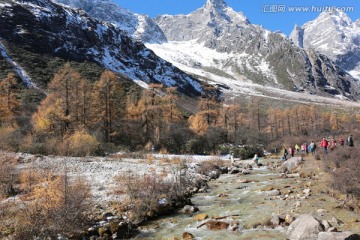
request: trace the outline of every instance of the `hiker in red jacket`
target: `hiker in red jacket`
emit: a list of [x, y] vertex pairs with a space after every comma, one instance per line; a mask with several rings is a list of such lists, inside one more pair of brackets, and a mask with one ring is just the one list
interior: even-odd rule
[[328, 144], [329, 146], [328, 140], [327, 142], [326, 138], [323, 138], [321, 142], [320, 143], [320, 147], [322, 147], [325, 153], [326, 154], [327, 154]]

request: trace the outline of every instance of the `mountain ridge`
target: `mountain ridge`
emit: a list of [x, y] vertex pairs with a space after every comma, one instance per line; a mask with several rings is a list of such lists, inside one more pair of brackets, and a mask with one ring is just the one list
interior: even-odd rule
[[[134, 80], [141, 80], [147, 83], [161, 83], [167, 86], [175, 86], [182, 92], [192, 95], [199, 95], [202, 91], [201, 84], [195, 79], [188, 75], [161, 59], [148, 49], [141, 43], [130, 38], [115, 26], [109, 23], [103, 22], [90, 17], [83, 11], [65, 7], [48, 0], [27, 0], [25, 1], [11, 1], [0, 6], [0, 23], [2, 27], [0, 30], [0, 37], [5, 45], [12, 45], [33, 53], [66, 59], [80, 62], [85, 61], [89, 61], [94, 62], [108, 69], [125, 75]], [[31, 67], [26, 69], [31, 72]], [[22, 62], [21, 64], [26, 65], [26, 62]]]
[[101, 20], [106, 22], [110, 22], [120, 29], [124, 31], [133, 38], [138, 41], [155, 43], [159, 43], [166, 42], [167, 40], [161, 29], [155, 24], [151, 18], [146, 15], [133, 13], [125, 9], [120, 7], [115, 3], [110, 0], [94, 0], [90, 1], [78, 0], [56, 0], [55, 2], [63, 4], [74, 8], [78, 8], [83, 10], [93, 17]]

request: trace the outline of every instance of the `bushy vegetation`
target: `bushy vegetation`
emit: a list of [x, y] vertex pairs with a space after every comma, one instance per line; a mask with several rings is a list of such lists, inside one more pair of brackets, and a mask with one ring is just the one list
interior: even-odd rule
[[360, 149], [358, 146], [353, 147], [343, 146], [344, 147], [339, 146], [327, 155], [323, 155], [322, 158], [328, 170], [332, 177], [331, 186], [344, 194], [348, 194], [358, 198], [360, 198], [360, 163], [359, 161]]
[[66, 155], [75, 156], [88, 156], [95, 155], [95, 154], [98, 150], [100, 144], [98, 140], [93, 136], [86, 132], [82, 131], [76, 131], [66, 139], [63, 143], [65, 145], [62, 147], [68, 151]]
[[179, 204], [180, 206], [185, 199], [184, 194], [188, 186], [189, 186], [181, 172], [182, 166], [174, 164], [176, 169], [173, 172], [160, 176], [154, 172], [142, 175], [133, 172], [129, 172], [126, 174], [118, 177], [118, 185], [115, 192], [122, 194], [126, 194], [128, 197], [126, 204], [127, 209], [123, 209], [130, 212], [130, 220], [135, 223], [139, 223], [147, 219], [151, 219], [161, 214], [168, 213]]
[[9, 73], [14, 73], [12, 66], [1, 56], [0, 57], [0, 79], [2, 79], [6, 78]]
[[16, 186], [15, 186], [18, 182], [18, 178], [19, 176], [15, 169], [16, 161], [15, 159], [7, 156], [0, 156], [0, 199], [15, 195], [16, 191]]
[[201, 162], [199, 167], [198, 172], [201, 174], [206, 175], [210, 172], [215, 170], [219, 170], [220, 173], [221, 171], [221, 169], [220, 168], [224, 166], [224, 161], [223, 161], [220, 159], [218, 159], [214, 158], [214, 159]]
[[0, 199], [6, 197], [17, 196], [13, 200], [5, 201], [0, 204], [0, 238], [6, 238], [11, 236], [11, 239], [56, 239], [59, 233], [72, 235], [83, 229], [88, 223], [87, 213], [90, 202], [90, 189], [87, 183], [81, 178], [70, 180], [66, 172], [54, 172], [49, 168], [29, 168], [20, 170], [16, 168], [17, 161], [13, 156], [0, 155]]
[[237, 147], [233, 148], [233, 151], [234, 157], [242, 159], [247, 159], [252, 158], [257, 153], [260, 158], [263, 154], [263, 148], [259, 146], [245, 146], [243, 147]]

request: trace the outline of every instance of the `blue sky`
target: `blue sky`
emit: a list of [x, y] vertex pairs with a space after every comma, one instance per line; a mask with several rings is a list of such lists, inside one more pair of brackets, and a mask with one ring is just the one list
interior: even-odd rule
[[[228, 6], [232, 7], [236, 11], [244, 13], [251, 23], [261, 25], [267, 29], [274, 31], [279, 30], [288, 35], [296, 24], [301, 25], [310, 20], [314, 19], [319, 15], [321, 10], [332, 7], [350, 7], [346, 12], [353, 21], [360, 18], [360, 0], [272, 0], [250, 0], [246, 1], [240, 0], [225, 0]], [[203, 6], [206, 2], [206, 0], [124, 0], [113, 0], [116, 2], [122, 7], [136, 13], [146, 14], [152, 17], [163, 14], [187, 14]], [[304, 11], [302, 7], [309, 8], [308, 11]], [[295, 10], [293, 7], [301, 7]]]

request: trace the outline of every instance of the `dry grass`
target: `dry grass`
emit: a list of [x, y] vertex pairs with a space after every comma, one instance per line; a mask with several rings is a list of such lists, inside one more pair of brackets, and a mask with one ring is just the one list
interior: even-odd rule
[[[6, 239], [31, 239], [35, 238], [44, 239], [56, 238], [58, 233], [65, 234], [70, 234], [82, 229], [88, 222], [85, 216], [90, 204], [90, 188], [86, 181], [79, 178], [74, 181], [69, 179], [66, 174], [62, 175], [55, 173], [50, 169], [28, 169], [21, 172], [17, 185], [20, 186], [21, 194], [13, 201], [9, 198], [7, 202], [0, 202], [0, 214], [2, 214], [0, 224], [1, 233], [0, 237], [2, 240], [1, 234], [7, 234]], [[8, 203], [12, 204], [9, 208]], [[17, 209], [13, 212], [11, 209]], [[3, 172], [0, 177], [4, 176]]]
[[146, 154], [145, 154], [142, 152], [124, 152], [120, 153], [114, 154], [108, 157], [123, 159], [127, 158], [130, 159], [142, 159], [146, 158]]
[[159, 152], [161, 154], [167, 154], [170, 153], [166, 150], [168, 149], [162, 148], [161, 148]]
[[224, 166], [224, 161], [219, 158], [214, 157], [216, 158], [209, 160], [201, 162], [199, 172], [201, 174], [205, 174], [211, 171], [216, 170]]
[[149, 217], [153, 217], [155, 213], [158, 206], [158, 202], [161, 196], [166, 195], [170, 192], [171, 186], [160, 177], [153, 173], [141, 175], [129, 171], [127, 174], [119, 176], [117, 180], [119, 183], [117, 192], [125, 193], [128, 197], [129, 208], [131, 209], [131, 220], [135, 222], [140, 222]]
[[168, 158], [164, 157], [166, 158], [160, 158], [159, 160], [162, 165], [169, 165], [171, 163], [172, 159]]
[[155, 158], [153, 154], [147, 154], [146, 157], [146, 163], [150, 165], [154, 164], [155, 160]]
[[164, 157], [159, 159], [160, 163], [164, 165], [177, 165], [181, 166], [185, 165], [188, 160], [183, 158], [177, 157], [170, 158], [168, 157]]
[[169, 174], [168, 170], [164, 169], [162, 169], [159, 175], [159, 177], [164, 179], [165, 178], [169, 175]]
[[17, 163], [16, 159], [10, 156], [1, 156], [0, 159], [0, 199], [3, 198], [10, 196], [8, 195], [13, 195], [15, 191], [15, 185], [18, 181], [19, 176], [18, 175], [17, 171], [15, 169]]
[[[169, 170], [163, 169], [160, 173], [156, 173], [156, 169], [150, 169], [147, 174], [138, 174], [130, 171], [117, 177], [117, 186], [114, 190], [115, 193], [126, 196], [127, 201], [118, 204], [121, 205], [127, 204], [128, 206], [117, 207], [120, 209], [128, 209], [131, 214], [131, 220], [135, 222], [140, 222], [147, 218], [151, 218], [157, 215], [159, 210], [159, 199], [166, 199], [167, 203], [175, 202], [179, 199], [183, 198], [183, 194], [188, 186], [184, 178], [181, 174], [181, 166], [175, 166]], [[173, 177], [169, 177], [170, 174]]]

